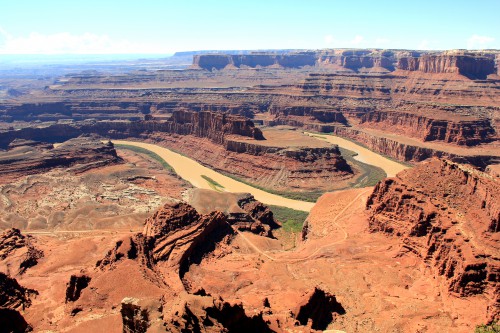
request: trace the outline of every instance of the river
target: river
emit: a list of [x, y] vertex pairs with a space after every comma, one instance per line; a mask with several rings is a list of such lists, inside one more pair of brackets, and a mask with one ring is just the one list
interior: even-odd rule
[[353, 142], [337, 136], [325, 134], [317, 134], [305, 132], [305, 134], [309, 135], [318, 139], [326, 141], [357, 153], [354, 157], [355, 160], [378, 167], [384, 170], [388, 177], [393, 177], [398, 173], [408, 168], [408, 167], [400, 163], [396, 162]]
[[[223, 190], [230, 192], [247, 192], [252, 194], [256, 199], [265, 204], [281, 206], [308, 212], [314, 205], [314, 203], [286, 198], [278, 195], [272, 194], [240, 182], [204, 166], [194, 160], [172, 151], [168, 149], [154, 144], [139, 142], [120, 140], [112, 140], [116, 144], [128, 145], [143, 148], [155, 153], [165, 160], [175, 171], [180, 177], [190, 182], [194, 187], [206, 189], [213, 189], [213, 185], [209, 184], [202, 176], [206, 176], [223, 186]], [[354, 158], [359, 161], [382, 168], [388, 176], [392, 176], [408, 167], [388, 159], [350, 141], [334, 136], [321, 134], [321, 137], [314, 135], [317, 139], [322, 139], [357, 153], [358, 155]]]

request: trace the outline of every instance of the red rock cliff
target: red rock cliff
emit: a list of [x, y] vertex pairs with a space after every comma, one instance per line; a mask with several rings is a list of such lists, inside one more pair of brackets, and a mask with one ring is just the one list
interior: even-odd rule
[[444, 141], [444, 142], [470, 146], [479, 144], [493, 139], [495, 132], [490, 123], [487, 119], [453, 120], [443, 119], [439, 119], [435, 116], [431, 117], [412, 113], [392, 111], [394, 112], [371, 111], [361, 116], [360, 122], [363, 126], [387, 130], [418, 138], [424, 141]]
[[418, 58], [410, 57], [403, 57], [398, 60], [397, 69], [411, 71], [418, 71], [426, 73], [454, 73], [473, 78], [486, 78], [487, 75], [495, 73], [495, 64], [494, 59], [475, 55], [463, 55], [441, 54], [436, 55], [426, 54]]
[[261, 130], [255, 127], [252, 121], [245, 117], [236, 115], [230, 115], [222, 113], [204, 111], [200, 112], [180, 111], [175, 111], [167, 125], [170, 132], [185, 135], [189, 134], [201, 137], [206, 137], [219, 144], [223, 144], [225, 136], [229, 134], [239, 135], [253, 138], [259, 140], [264, 140]]
[[449, 292], [467, 297], [481, 293], [490, 299], [489, 319], [498, 319], [500, 315], [500, 259], [498, 255], [500, 247], [498, 235], [500, 231], [500, 186], [497, 180], [486, 174], [471, 168], [445, 160], [433, 159], [414, 168], [400, 173], [394, 178], [389, 178], [379, 183], [368, 200], [367, 206], [370, 210], [370, 228], [372, 232], [383, 232], [401, 238], [401, 255], [415, 255], [437, 275], [445, 277]]

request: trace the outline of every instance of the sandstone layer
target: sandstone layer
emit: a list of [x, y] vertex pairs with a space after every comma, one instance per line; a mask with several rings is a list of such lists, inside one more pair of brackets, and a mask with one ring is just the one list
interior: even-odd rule
[[401, 256], [415, 255], [422, 264], [428, 266], [436, 276], [441, 276], [445, 279], [448, 291], [466, 297], [482, 295], [490, 300], [488, 311], [491, 320], [498, 320], [500, 313], [499, 301], [500, 291], [499, 277], [500, 261], [499, 254], [500, 187], [497, 180], [486, 174], [465, 166], [445, 160], [434, 159], [423, 163], [411, 170], [405, 171], [378, 184], [367, 202], [367, 207], [371, 209], [370, 228], [372, 232], [384, 232], [401, 239]]
[[410, 71], [416, 71], [426, 73], [452, 73], [474, 78], [486, 78], [489, 74], [496, 74], [495, 53], [465, 52], [435, 52], [413, 51], [375, 50], [323, 50], [325, 51], [293, 52], [283, 54], [263, 53], [256, 53], [239, 55], [229, 54], [205, 54], [193, 56], [193, 68], [200, 68], [210, 70], [218, 70], [226, 68], [257, 67], [269, 67], [300, 68], [305, 66], [330, 67], [354, 71], [365, 70], [363, 71], [390, 72], [395, 70]]
[[9, 143], [15, 137], [27, 140], [62, 140], [77, 136], [83, 133], [94, 133], [110, 139], [136, 138], [150, 140], [187, 155], [213, 168], [248, 180], [262, 186], [276, 186], [278, 190], [306, 191], [319, 188], [327, 190], [336, 185], [328, 181], [340, 181], [352, 178], [354, 173], [336, 146], [322, 147], [292, 147], [267, 145], [260, 129], [254, 127], [252, 122], [242, 117], [209, 112], [176, 112], [169, 121], [146, 120], [139, 122], [124, 121], [120, 122], [84, 122], [72, 124], [54, 124], [43, 128], [27, 127], [20, 130], [0, 132], [0, 142]]
[[40, 173], [45, 172], [54, 168], [72, 168], [76, 172], [82, 172], [89, 169], [121, 162], [112, 144], [104, 144], [96, 138], [85, 137], [81, 137], [69, 140], [55, 147], [51, 145], [42, 145], [34, 143], [29, 143], [25, 144], [16, 140], [12, 142], [7, 152], [0, 152], [0, 176], [3, 181], [24, 175]]

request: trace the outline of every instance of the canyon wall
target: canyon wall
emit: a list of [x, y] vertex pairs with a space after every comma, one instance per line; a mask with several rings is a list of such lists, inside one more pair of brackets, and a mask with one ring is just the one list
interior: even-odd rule
[[193, 57], [193, 67], [209, 70], [215, 69], [219, 70], [228, 67], [236, 67], [238, 68], [243, 66], [255, 68], [256, 67], [261, 67], [278, 66], [288, 68], [297, 68], [305, 66], [314, 66], [316, 62], [316, 57], [314, 52], [301, 52], [283, 55], [277, 54], [268, 54], [264, 53], [260, 54], [232, 55], [226, 54], [217, 54], [195, 55]]
[[293, 90], [306, 96], [326, 96], [334, 98], [373, 98], [375, 103], [391, 102], [395, 104], [402, 102], [423, 102], [429, 104], [437, 102], [456, 105], [458, 107], [462, 105], [472, 105], [497, 107], [500, 100], [500, 91], [496, 80], [482, 80], [484, 81], [461, 79], [454, 79], [428, 74], [412, 77], [399, 73], [380, 75], [326, 73], [310, 73], [303, 81], [295, 86]]
[[417, 71], [425, 73], [454, 73], [463, 75], [470, 78], [484, 79], [489, 75], [495, 73], [495, 63], [494, 58], [474, 55], [475, 56], [467, 55], [439, 54], [437, 55], [425, 54], [420, 57], [402, 57], [398, 59], [396, 68], [401, 70], [412, 71]]
[[372, 232], [383, 232], [401, 239], [401, 255], [413, 255], [419, 258], [423, 264], [430, 267], [436, 276], [443, 276], [450, 292], [464, 297], [482, 294], [490, 299], [489, 315], [491, 321], [500, 317], [500, 260], [497, 255], [500, 244], [497, 236], [500, 231], [500, 187], [497, 180], [490, 176], [469, 167], [445, 160], [434, 159], [423, 163], [412, 169], [401, 172], [394, 178], [389, 178], [379, 183], [367, 201], [367, 206], [370, 211], [369, 225]]
[[416, 72], [442, 74], [456, 74], [475, 79], [485, 79], [488, 75], [497, 73], [498, 69], [495, 63], [496, 52], [483, 52], [447, 51], [443, 52], [392, 50], [383, 50], [377, 49], [365, 50], [361, 49], [353, 50], [338, 50], [311, 51], [305, 52], [292, 52], [280, 54], [266, 52], [245, 54], [199, 54], [193, 55], [193, 63], [192, 68], [199, 68], [209, 70], [216, 69], [248, 67], [271, 67], [300, 68], [306, 66], [315, 66], [321, 68], [334, 68], [338, 70], [358, 71], [362, 69], [375, 69], [379, 72], [391, 72], [397, 70]]
[[114, 139], [120, 139], [130, 137], [141, 137], [155, 131], [184, 135], [192, 135], [208, 138], [217, 143], [223, 144], [226, 135], [236, 135], [250, 137], [257, 140], [264, 140], [261, 130], [256, 128], [252, 121], [242, 116], [211, 112], [175, 111], [167, 121], [146, 120], [140, 121], [89, 121], [53, 124], [42, 126], [35, 125], [17, 130], [13, 129], [0, 132], [0, 147], [6, 148], [14, 139], [34, 140], [48, 142], [61, 142], [84, 134], [93, 133]]
[[269, 111], [271, 115], [275, 117], [275, 121], [279, 121], [281, 117], [289, 118], [294, 116], [301, 117], [307, 117], [303, 119], [306, 119], [325, 123], [329, 123], [333, 122], [336, 123], [347, 124], [347, 121], [342, 112], [338, 110], [334, 109], [330, 109], [318, 107], [300, 105], [292, 106], [274, 104], [269, 107]]
[[197, 112], [175, 111], [170, 121], [147, 120], [143, 121], [95, 121], [77, 122], [70, 124], [54, 124], [46, 126], [35, 126], [0, 132], [0, 147], [6, 147], [16, 139], [34, 140], [49, 142], [62, 142], [83, 134], [94, 133], [106, 138], [117, 139], [137, 138], [147, 140], [185, 154], [210, 167], [220, 171], [229, 173], [259, 185], [284, 191], [295, 190], [316, 191], [320, 189], [328, 190], [333, 182], [353, 178], [354, 172], [341, 155], [337, 147], [319, 148], [299, 147], [295, 148], [277, 147], [259, 144], [259, 140], [264, 139], [260, 130], [254, 127], [252, 122], [244, 117], [210, 112]]
[[351, 139], [367, 147], [372, 150], [396, 159], [401, 161], [412, 162], [419, 162], [432, 157], [445, 157], [454, 161], [462, 163], [468, 163], [483, 169], [488, 165], [498, 163], [498, 156], [494, 155], [461, 155], [431, 148], [403, 143], [389, 138], [376, 136], [353, 128], [340, 126], [332, 126], [332, 134]]
[[6, 103], [0, 106], [0, 120], [7, 121], [33, 121], [37, 120], [44, 121], [56, 121], [60, 119], [68, 119], [81, 120], [90, 118], [101, 119], [119, 119], [138, 120], [143, 119], [145, 114], [149, 114], [152, 103], [144, 102], [124, 101], [102, 100], [100, 101], [80, 101], [76, 102], [72, 101], [54, 102], [24, 103]]
[[443, 142], [469, 146], [476, 145], [491, 140], [496, 133], [487, 119], [468, 120], [438, 119], [413, 113], [393, 111], [372, 111], [362, 115], [360, 119], [360, 124], [365, 127], [374, 128], [418, 138], [423, 141], [443, 141]]

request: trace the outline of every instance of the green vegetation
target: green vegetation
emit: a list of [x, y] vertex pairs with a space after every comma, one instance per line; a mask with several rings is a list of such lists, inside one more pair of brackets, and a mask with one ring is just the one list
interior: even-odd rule
[[348, 163], [353, 164], [361, 171], [361, 173], [356, 183], [352, 183], [350, 187], [357, 188], [372, 186], [376, 185], [379, 181], [387, 177], [387, 175], [383, 169], [355, 160], [354, 157], [358, 154], [348, 149], [339, 147], [340, 152], [344, 158]]
[[500, 326], [499, 322], [495, 322], [489, 325], [480, 325], [476, 327], [475, 332], [476, 333], [500, 333]]
[[224, 189], [224, 186], [220, 184], [211, 178], [205, 175], [201, 175], [202, 178], [206, 180], [211, 188], [216, 191], [221, 191], [221, 189]]
[[148, 156], [159, 162], [165, 169], [175, 174], [175, 170], [161, 157], [157, 154], [146, 149], [139, 147], [138, 147], [131, 145], [119, 144], [115, 144], [115, 148], [120, 149], [125, 149], [133, 151], [137, 153], [143, 154]]
[[285, 207], [272, 205], [267, 206], [272, 210], [274, 216], [277, 221], [281, 222], [283, 230], [287, 232], [301, 232], [304, 222], [308, 215], [308, 212], [300, 211]]

